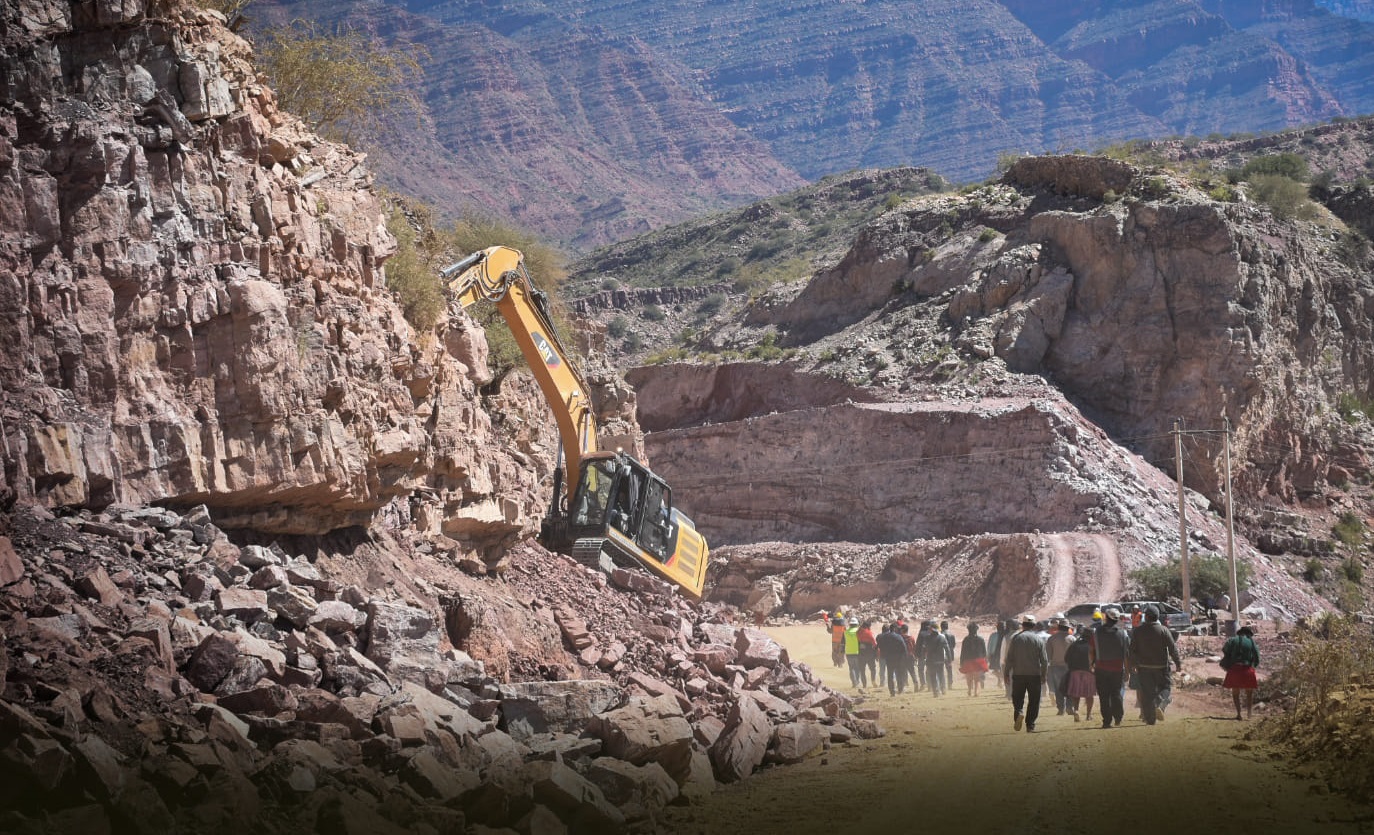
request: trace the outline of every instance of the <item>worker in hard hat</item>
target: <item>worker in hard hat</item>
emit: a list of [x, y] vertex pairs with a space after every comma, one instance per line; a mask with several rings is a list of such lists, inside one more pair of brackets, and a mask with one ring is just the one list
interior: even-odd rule
[[832, 662], [836, 668], [841, 667], [845, 664], [844, 640], [846, 629], [846, 625], [842, 610], [836, 609], [830, 620], [830, 626], [832, 642]]

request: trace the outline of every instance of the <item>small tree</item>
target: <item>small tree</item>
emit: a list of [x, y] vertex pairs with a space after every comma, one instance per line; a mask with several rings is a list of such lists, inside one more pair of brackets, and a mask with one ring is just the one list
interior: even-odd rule
[[259, 49], [261, 63], [283, 109], [297, 115], [319, 133], [345, 142], [378, 133], [388, 116], [405, 109], [417, 114], [421, 109], [414, 80], [421, 72], [416, 46], [388, 48], [355, 30], [342, 30], [332, 34], [321, 32], [312, 23], [298, 20], [285, 27], [268, 31]]

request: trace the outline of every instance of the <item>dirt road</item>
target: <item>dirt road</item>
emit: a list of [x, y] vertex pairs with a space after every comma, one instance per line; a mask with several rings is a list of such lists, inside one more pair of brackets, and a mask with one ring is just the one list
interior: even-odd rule
[[[870, 696], [863, 706], [880, 710], [886, 737], [835, 748], [800, 765], [767, 769], [748, 780], [720, 790], [701, 806], [671, 809], [663, 829], [677, 833], [784, 833], [788, 835], [927, 832], [1024, 833], [1196, 832], [1203, 833], [1374, 833], [1374, 809], [1327, 793], [1324, 784], [1283, 762], [1279, 752], [1243, 737], [1250, 723], [1232, 721], [1228, 695], [1217, 687], [1180, 695], [1163, 723], [1148, 727], [1137, 719], [1129, 694], [1124, 725], [1109, 730], [1043, 709], [1036, 734], [1013, 731], [1011, 706], [997, 688], [970, 699], [957, 672], [958, 686], [940, 700], [927, 693]], [[810, 664], [828, 683], [850, 693], [847, 673], [830, 666], [828, 637], [820, 625], [768, 629], [796, 658]]]

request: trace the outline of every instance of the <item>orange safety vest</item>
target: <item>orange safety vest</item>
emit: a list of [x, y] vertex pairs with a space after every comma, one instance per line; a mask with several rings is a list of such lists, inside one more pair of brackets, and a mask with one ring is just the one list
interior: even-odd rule
[[832, 645], [840, 645], [844, 640], [846, 626], [842, 620], [837, 619], [832, 625]]

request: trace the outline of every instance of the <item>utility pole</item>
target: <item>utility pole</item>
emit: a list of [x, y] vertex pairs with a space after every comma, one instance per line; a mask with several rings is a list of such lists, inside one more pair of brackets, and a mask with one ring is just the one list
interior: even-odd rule
[[1176, 468], [1177, 476], [1180, 549], [1181, 583], [1183, 610], [1192, 619], [1189, 555], [1187, 535], [1186, 508], [1184, 486], [1184, 473], [1182, 451], [1182, 418], [1175, 418], [1174, 429], [1176, 452]]
[[1231, 467], [1231, 429], [1228, 415], [1225, 419], [1225, 466], [1226, 488], [1227, 544], [1227, 551], [1230, 579], [1231, 610], [1232, 618], [1232, 635], [1240, 625], [1240, 615], [1239, 596], [1234, 546], [1234, 530]]

